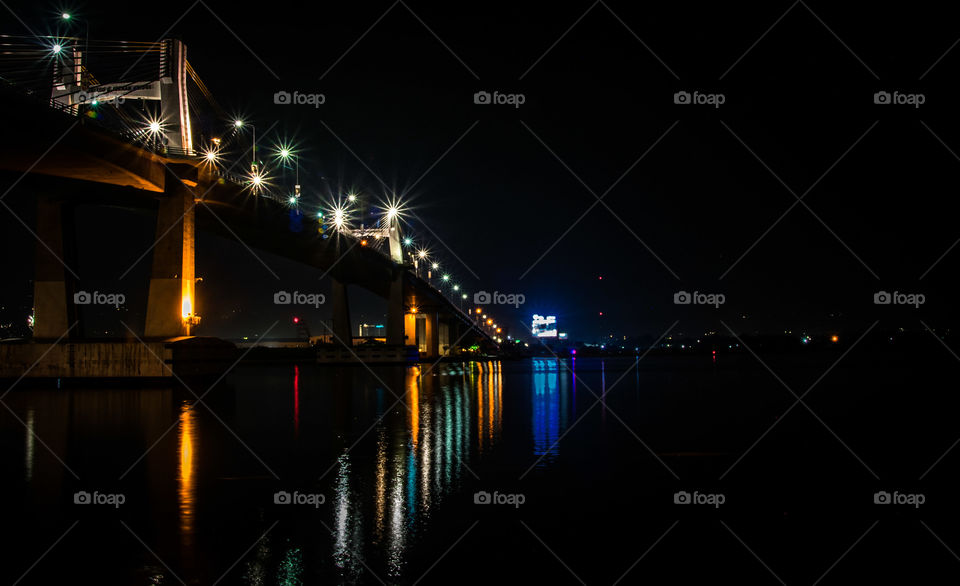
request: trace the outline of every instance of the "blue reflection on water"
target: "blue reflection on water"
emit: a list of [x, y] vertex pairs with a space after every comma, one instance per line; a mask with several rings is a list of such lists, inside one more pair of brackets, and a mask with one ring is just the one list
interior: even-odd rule
[[533, 363], [532, 426], [534, 444], [533, 454], [541, 457], [537, 464], [539, 468], [554, 461], [559, 452], [558, 440], [566, 423], [567, 407], [566, 395], [567, 391], [566, 376], [561, 377], [561, 370], [567, 370], [557, 359], [534, 359]]

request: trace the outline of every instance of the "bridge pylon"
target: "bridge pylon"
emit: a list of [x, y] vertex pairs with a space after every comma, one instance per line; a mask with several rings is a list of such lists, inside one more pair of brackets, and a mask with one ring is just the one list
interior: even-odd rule
[[165, 168], [165, 190], [159, 205], [156, 228], [156, 244], [153, 250], [153, 263], [148, 295], [147, 314], [144, 334], [146, 338], [161, 339], [190, 335], [191, 326], [199, 323], [195, 291], [195, 199], [192, 190], [168, 168]]
[[37, 240], [35, 262], [34, 297], [34, 319], [33, 338], [39, 340], [55, 340], [62, 337], [77, 338], [82, 334], [82, 327], [73, 327], [79, 317], [74, 296], [77, 291], [77, 284], [73, 273], [66, 268], [70, 266], [76, 267], [76, 244], [72, 203], [41, 193], [37, 199]]

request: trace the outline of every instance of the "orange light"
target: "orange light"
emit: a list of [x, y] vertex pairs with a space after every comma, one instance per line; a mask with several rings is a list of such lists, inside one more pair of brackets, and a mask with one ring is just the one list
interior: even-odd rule
[[361, 246], [367, 246], [367, 241], [368, 240], [364, 239], [360, 241]]
[[838, 342], [839, 339], [837, 335], [833, 335], [832, 337], [831, 335], [831, 342], [835, 342], [834, 343]]
[[412, 314], [416, 314], [418, 310], [416, 306], [411, 306], [410, 309], [410, 313]]
[[487, 319], [487, 322], [486, 322], [488, 325], [492, 325], [493, 321], [492, 319]]
[[502, 329], [501, 331], [501, 328], [497, 328], [496, 331], [497, 333], [501, 333]]
[[476, 311], [477, 314], [481, 314], [481, 309], [479, 308], [477, 308]]

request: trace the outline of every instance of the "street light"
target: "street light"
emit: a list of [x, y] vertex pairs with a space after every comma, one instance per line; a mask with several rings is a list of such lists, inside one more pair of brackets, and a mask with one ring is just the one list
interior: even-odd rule
[[251, 171], [255, 176], [257, 173], [256, 143], [256, 128], [254, 124], [250, 124], [240, 119], [236, 119], [234, 122], [234, 127], [238, 130], [247, 125], [252, 128], [252, 154]]
[[295, 159], [296, 163], [296, 172], [294, 190], [294, 195], [291, 199], [291, 204], [297, 203], [301, 194], [301, 189], [299, 181], [299, 158], [288, 146], [281, 146], [277, 154], [284, 162], [288, 161], [291, 157]]

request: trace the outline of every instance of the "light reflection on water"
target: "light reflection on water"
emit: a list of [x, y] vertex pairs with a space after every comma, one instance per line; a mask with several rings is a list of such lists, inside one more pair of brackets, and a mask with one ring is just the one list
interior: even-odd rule
[[[501, 440], [504, 412], [503, 370], [500, 361], [440, 365], [432, 369], [415, 367], [393, 370], [392, 389], [405, 392], [402, 402], [391, 409], [392, 393], [361, 379], [350, 379], [340, 388], [332, 381], [346, 373], [293, 365], [283, 373], [282, 417], [275, 416], [277, 371], [247, 371], [220, 390], [214, 409], [224, 420], [218, 421], [174, 390], [96, 390], [50, 399], [56, 408], [36, 409], [40, 395], [22, 395], [25, 428], [17, 464], [28, 483], [64, 474], [55, 459], [40, 457], [34, 431], [50, 439], [58, 453], [67, 453], [63, 442], [72, 441], [92, 455], [101, 442], [129, 438], [116, 462], [104, 460], [102, 477], [118, 476], [135, 462], [126, 482], [151, 488], [141, 496], [132, 487], [130, 501], [149, 502], [151, 510], [175, 512], [175, 517], [157, 513], [133, 528], [187, 582], [229, 566], [246, 547], [251, 547], [232, 575], [247, 584], [294, 584], [304, 580], [308, 571], [338, 574], [342, 582], [369, 581], [371, 567], [388, 582], [409, 579], [411, 553], [446, 500], [473, 479], [472, 461], [493, 454]], [[271, 480], [256, 464], [251, 465], [238, 438], [278, 471], [284, 454], [316, 453], [322, 460], [290, 462], [308, 475], [335, 457], [336, 464], [316, 488], [328, 495], [324, 507], [306, 512], [293, 523], [306, 522], [305, 534], [278, 535], [291, 525], [285, 522], [270, 532], [270, 508], [257, 501], [256, 488]], [[535, 389], [545, 399], [535, 399], [536, 446], [549, 446], [561, 431], [559, 407], [557, 369], [545, 360], [537, 374]], [[216, 528], [227, 517], [245, 535], [220, 542]], [[150, 449], [174, 420], [177, 432]], [[219, 506], [220, 490], [228, 490], [234, 499], [229, 506]], [[337, 454], [338, 444], [357, 447]], [[172, 577], [159, 567], [157, 576]], [[359, 436], [373, 426], [366, 440]], [[142, 567], [157, 566], [151, 558]], [[64, 430], [59, 437], [48, 429]]]
[[566, 374], [566, 367], [555, 359], [533, 359], [532, 427], [533, 433], [533, 454], [540, 458], [536, 465], [541, 468], [554, 462], [559, 453], [559, 440], [568, 422], [568, 392], [567, 387], [569, 378]]
[[[432, 375], [417, 367], [406, 369], [404, 377], [405, 403], [403, 433], [393, 433], [385, 416], [372, 433], [376, 436], [372, 468], [373, 477], [367, 494], [358, 487], [366, 473], [356, 467], [356, 460], [350, 452], [341, 456], [336, 467], [336, 478], [333, 489], [334, 540], [332, 558], [342, 580], [359, 580], [373, 561], [365, 553], [365, 545], [370, 545], [385, 568], [385, 578], [398, 579], [404, 576], [410, 548], [444, 497], [456, 490], [466, 474], [473, 445], [478, 453], [491, 449], [500, 437], [502, 427], [503, 387], [501, 364], [497, 362], [437, 367], [441, 372]], [[363, 514], [364, 510], [371, 512], [372, 518], [368, 529]]]

